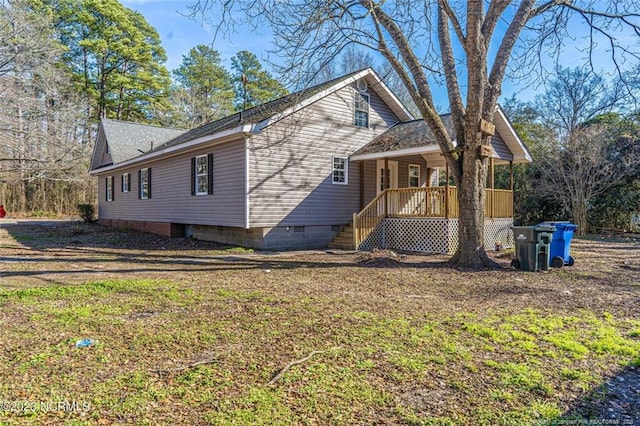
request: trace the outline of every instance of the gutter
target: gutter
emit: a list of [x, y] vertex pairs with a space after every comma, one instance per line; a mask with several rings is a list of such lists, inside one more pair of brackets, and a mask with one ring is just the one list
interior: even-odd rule
[[157, 151], [149, 152], [140, 156], [109, 166], [94, 169], [89, 171], [91, 176], [134, 165], [151, 161], [159, 157], [165, 156], [170, 157], [198, 149], [206, 143], [210, 143], [215, 142], [215, 144], [223, 143], [231, 140], [236, 139], [240, 136], [255, 134], [260, 131], [255, 124], [245, 124], [215, 134], [201, 137], [178, 145], [165, 148]]

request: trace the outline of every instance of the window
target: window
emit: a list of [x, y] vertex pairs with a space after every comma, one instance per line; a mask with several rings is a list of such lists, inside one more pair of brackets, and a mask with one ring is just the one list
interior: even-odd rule
[[356, 126], [368, 128], [369, 126], [369, 95], [357, 92], [354, 92], [354, 123]]
[[105, 150], [106, 154], [110, 154], [110, 150], [109, 145], [108, 143], [105, 143]]
[[146, 168], [138, 171], [139, 183], [139, 199], [151, 199], [151, 168]]
[[129, 192], [130, 190], [130, 175], [129, 173], [125, 173], [122, 175], [121, 188], [122, 192], [125, 193]]
[[346, 185], [348, 182], [348, 161], [347, 157], [338, 157], [334, 156], [332, 159], [332, 184], [342, 184]]
[[208, 154], [191, 158], [191, 195], [204, 195], [213, 194], [213, 154]]
[[408, 187], [413, 188], [421, 187], [420, 186], [420, 166], [418, 165], [414, 165], [410, 164], [408, 167]]
[[110, 177], [106, 177], [106, 201], [112, 201], [114, 200], [113, 193], [113, 189], [114, 177], [112, 176], [108, 176]]

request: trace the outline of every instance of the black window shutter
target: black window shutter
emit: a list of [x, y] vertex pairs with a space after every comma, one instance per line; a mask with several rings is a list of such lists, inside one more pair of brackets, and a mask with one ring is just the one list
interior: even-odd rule
[[109, 201], [108, 193], [109, 177], [106, 177], [105, 180], [105, 201]]
[[111, 200], [112, 202], [115, 198], [115, 185], [114, 187], [115, 180], [114, 176], [112, 176], [110, 177], [111, 183]]
[[141, 170], [138, 170], [138, 199], [141, 199], [142, 197], [141, 172]]
[[196, 195], [196, 182], [195, 184], [196, 176], [196, 158], [192, 156], [191, 161], [191, 195], [194, 196]]
[[213, 194], [213, 153], [212, 155], [211, 153], [207, 155], [208, 173], [208, 194]]
[[122, 174], [121, 177], [121, 192], [124, 192], [124, 174]]
[[152, 173], [151, 175], [152, 169], [150, 168], [147, 169], [148, 179], [148, 198], [151, 199], [152, 197]]

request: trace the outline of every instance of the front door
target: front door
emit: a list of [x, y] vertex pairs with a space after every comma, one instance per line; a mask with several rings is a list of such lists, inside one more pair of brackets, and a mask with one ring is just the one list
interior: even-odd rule
[[384, 189], [388, 188], [397, 189], [398, 187], [398, 161], [388, 160], [388, 167], [385, 171], [385, 159], [377, 159], [377, 178], [376, 176], [377, 187], [376, 194], [379, 195]]

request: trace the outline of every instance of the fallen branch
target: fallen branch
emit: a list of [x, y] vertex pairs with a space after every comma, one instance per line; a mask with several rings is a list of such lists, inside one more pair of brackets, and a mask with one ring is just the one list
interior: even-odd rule
[[149, 370], [159, 374], [163, 374], [181, 371], [196, 367], [197, 366], [208, 364], [216, 363], [218, 361], [214, 358], [209, 358], [211, 359], [207, 359], [191, 363], [184, 366], [179, 367], [170, 369], [165, 369]]
[[308, 355], [301, 359], [292, 361], [280, 370], [267, 384], [267, 386], [273, 385], [276, 381], [280, 379], [290, 368], [296, 365], [302, 364], [310, 359], [315, 355], [320, 354], [326, 351], [313, 351]]

